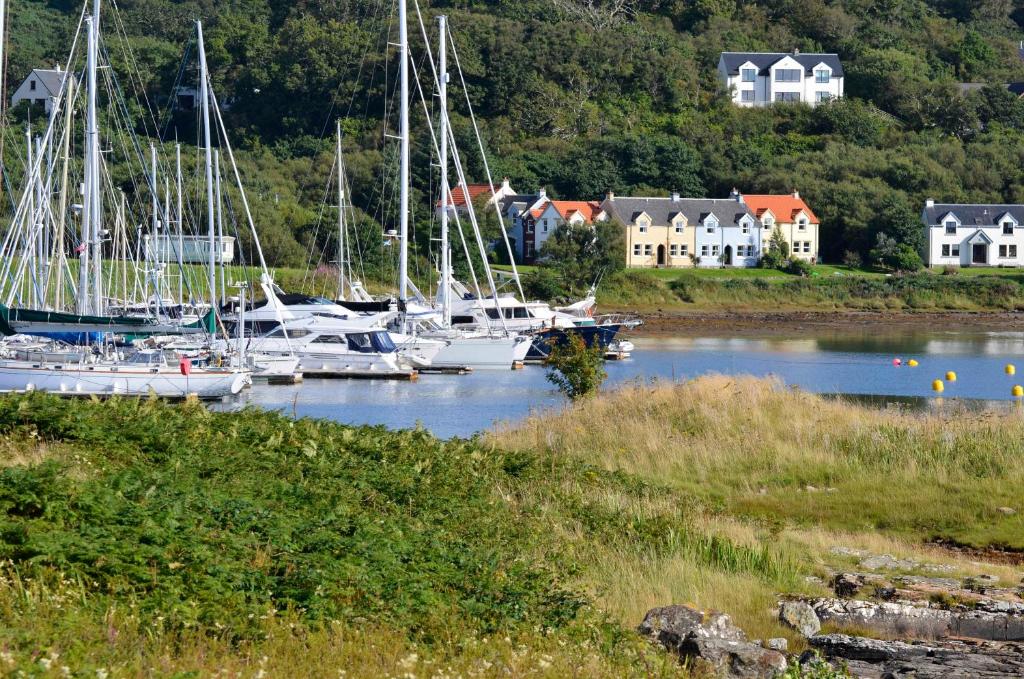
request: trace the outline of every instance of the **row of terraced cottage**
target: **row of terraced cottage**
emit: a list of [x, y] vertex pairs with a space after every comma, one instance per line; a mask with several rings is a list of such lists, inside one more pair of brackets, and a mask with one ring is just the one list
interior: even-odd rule
[[[498, 206], [505, 220], [518, 262], [529, 264], [536, 260], [545, 242], [562, 224], [591, 225], [598, 221], [615, 220], [625, 228], [625, 263], [629, 268], [656, 267], [668, 268], [691, 267], [752, 267], [757, 265], [774, 232], [780, 231], [794, 257], [815, 263], [819, 255], [819, 220], [798, 193], [782, 195], [749, 195], [733, 191], [729, 198], [685, 198], [675, 194], [668, 197], [621, 197], [609, 192], [603, 201], [572, 201], [549, 199], [544, 188], [530, 195], [514, 192], [507, 178], [486, 203]], [[468, 185], [468, 199], [475, 205], [491, 192], [488, 185]], [[458, 188], [452, 191], [452, 207], [463, 212], [467, 209], [467, 194]]]

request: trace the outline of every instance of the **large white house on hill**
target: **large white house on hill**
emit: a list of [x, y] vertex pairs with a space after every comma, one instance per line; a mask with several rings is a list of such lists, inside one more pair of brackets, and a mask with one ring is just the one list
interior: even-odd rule
[[719, 80], [724, 88], [729, 91], [734, 104], [748, 107], [790, 102], [805, 102], [813, 106], [823, 102], [842, 97], [844, 92], [844, 72], [837, 54], [831, 53], [802, 53], [798, 50], [788, 53], [722, 52], [718, 66]]

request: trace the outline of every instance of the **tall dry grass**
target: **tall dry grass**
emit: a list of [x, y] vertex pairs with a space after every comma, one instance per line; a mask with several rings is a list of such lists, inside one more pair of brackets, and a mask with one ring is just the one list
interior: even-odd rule
[[[705, 507], [760, 519], [851, 531], [878, 530], [913, 540], [944, 537], [976, 545], [998, 544], [1024, 548], [1024, 503], [1020, 491], [1024, 477], [1024, 419], [1019, 410], [980, 412], [954, 411], [922, 413], [888, 412], [790, 389], [773, 380], [709, 375], [687, 383], [634, 384], [555, 412], [535, 415], [522, 422], [500, 426], [488, 436], [493, 445], [577, 457], [608, 469], [630, 472], [697, 497]], [[1004, 506], [1018, 511], [1004, 514]]]

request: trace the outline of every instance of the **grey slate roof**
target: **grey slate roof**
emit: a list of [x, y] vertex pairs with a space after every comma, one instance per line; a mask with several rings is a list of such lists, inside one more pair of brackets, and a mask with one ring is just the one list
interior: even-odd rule
[[814, 67], [821, 63], [828, 65], [836, 77], [844, 77], [842, 65], [837, 54], [833, 53], [765, 53], [743, 52], [723, 52], [721, 56], [727, 71], [731, 75], [738, 75], [740, 66], [749, 61], [758, 67], [760, 75], [767, 75], [769, 68], [785, 57], [791, 57], [803, 66], [807, 75], [811, 75]]
[[722, 224], [737, 224], [743, 216], [748, 215], [756, 222], [756, 217], [746, 205], [734, 199], [679, 198], [677, 201], [667, 197], [616, 197], [602, 201], [601, 208], [611, 216], [628, 225], [632, 224], [637, 216], [644, 212], [650, 217], [653, 225], [662, 226], [670, 224], [674, 216], [681, 212], [686, 218], [688, 225], [700, 224], [709, 213], [713, 213]]
[[1024, 205], [1000, 204], [935, 204], [931, 206], [925, 206], [924, 217], [929, 225], [940, 225], [939, 220], [951, 212], [957, 217], [963, 226], [993, 226], [1002, 215], [1009, 212], [1019, 224], [1024, 224]]
[[59, 71], [47, 69], [33, 69], [33, 73], [50, 96], [57, 96], [60, 92], [68, 72], [64, 70]]

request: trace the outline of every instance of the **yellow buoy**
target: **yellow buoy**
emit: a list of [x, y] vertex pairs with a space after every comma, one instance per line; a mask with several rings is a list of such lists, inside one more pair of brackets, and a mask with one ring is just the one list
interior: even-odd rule
[[1012, 396], [1019, 398], [1024, 397], [1024, 386], [1019, 385], [1015, 385], [1012, 389]]
[[933, 391], [941, 394], [944, 390], [944, 385], [943, 380], [935, 379], [932, 384]]
[[957, 380], [957, 376], [955, 372], [952, 371], [948, 371], [945, 376], [945, 380], [950, 382], [954, 382]]
[[1014, 375], [1016, 371], [1015, 365], [1011, 364], [1007, 364], [1004, 369], [1006, 374], [1009, 375]]
[[917, 367], [919, 364], [917, 360], [915, 359], [910, 359], [908, 362], [908, 366], [913, 367]]

